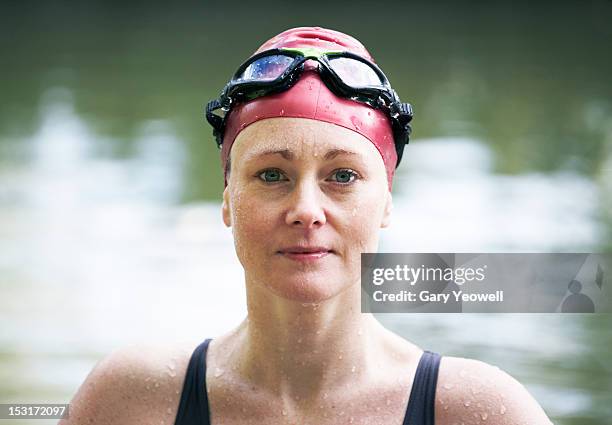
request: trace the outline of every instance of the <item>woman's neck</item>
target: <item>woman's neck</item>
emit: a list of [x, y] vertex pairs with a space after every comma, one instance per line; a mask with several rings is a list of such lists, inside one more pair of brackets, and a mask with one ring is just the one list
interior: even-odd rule
[[330, 299], [317, 304], [292, 301], [279, 297], [260, 285], [247, 285], [248, 317], [230, 336], [232, 346], [230, 360], [238, 368], [241, 375], [266, 391], [283, 398], [298, 400], [312, 400], [325, 396], [325, 392], [354, 383], [380, 367], [379, 342], [390, 333], [376, 321], [371, 314], [362, 314], [360, 310], [360, 285], [353, 285], [346, 290]]

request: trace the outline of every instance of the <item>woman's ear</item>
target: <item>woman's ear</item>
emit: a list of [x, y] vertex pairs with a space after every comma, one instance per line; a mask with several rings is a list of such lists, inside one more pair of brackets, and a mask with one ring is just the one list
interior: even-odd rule
[[222, 208], [222, 217], [223, 221], [226, 226], [227, 227], [231, 227], [231, 217], [229, 203], [229, 188], [230, 187], [226, 186], [223, 193]]
[[393, 204], [392, 195], [390, 191], [387, 191], [387, 193], [383, 215], [381, 223], [381, 228], [385, 228], [389, 226], [391, 221], [391, 213], [393, 209]]

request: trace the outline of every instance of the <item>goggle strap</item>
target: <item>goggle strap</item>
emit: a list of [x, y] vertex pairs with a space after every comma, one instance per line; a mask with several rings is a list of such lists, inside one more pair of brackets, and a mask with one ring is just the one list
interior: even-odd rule
[[397, 115], [394, 120], [393, 127], [397, 157], [396, 169], [398, 167], [402, 158], [405, 145], [408, 145], [412, 129], [410, 123], [413, 117], [413, 109], [411, 104], [407, 103], [397, 103]]
[[395, 141], [395, 146], [397, 155], [396, 170], [399, 165], [403, 156], [404, 147], [409, 143], [409, 141], [412, 129], [410, 124], [407, 123], [402, 125], [399, 124], [399, 121], [395, 121], [393, 126], [393, 130]]
[[414, 116], [412, 105], [408, 103], [398, 103], [398, 114], [396, 119], [401, 127], [403, 127], [410, 135], [411, 128], [409, 124]]
[[213, 132], [216, 140], [217, 145], [220, 149], [222, 142], [222, 138], [224, 126], [224, 119], [213, 112], [220, 109], [222, 105], [219, 99], [216, 99], [209, 102], [206, 107], [206, 112], [205, 112], [207, 120], [213, 128]]
[[407, 123], [411, 121], [414, 114], [412, 105], [408, 103], [400, 103], [399, 106], [400, 111], [400, 115], [403, 115], [409, 117], [407, 121]]

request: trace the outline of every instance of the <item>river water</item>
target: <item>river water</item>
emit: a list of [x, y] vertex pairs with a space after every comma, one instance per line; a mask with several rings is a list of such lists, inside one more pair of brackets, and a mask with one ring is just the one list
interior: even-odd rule
[[[221, 222], [219, 201], [222, 188], [217, 151], [201, 116], [201, 104], [216, 94], [233, 68], [257, 46], [235, 42], [248, 31], [256, 41], [299, 22], [274, 14], [265, 28], [251, 24], [244, 10], [237, 13], [240, 31], [227, 36], [226, 43], [237, 47], [230, 52], [216, 36], [220, 12], [207, 13], [195, 5], [193, 13], [175, 10], [166, 15], [156, 3], [142, 16], [135, 8], [89, 2], [73, 9], [58, 1], [33, 9], [13, 5], [5, 14], [0, 51], [6, 59], [1, 72], [0, 152], [0, 402], [68, 402], [93, 365], [112, 349], [129, 343], [157, 341], [197, 341], [223, 333], [240, 322], [246, 313], [242, 271], [234, 252], [231, 232]], [[395, 179], [393, 225], [381, 233], [381, 252], [603, 252], [611, 248], [612, 150], [612, 105], [609, 80], [610, 60], [602, 49], [611, 30], [601, 22], [611, 8], [595, 3], [582, 9], [563, 3], [549, 22], [544, 9], [522, 5], [504, 14], [482, 5], [472, 14], [455, 10], [463, 20], [453, 21], [445, 8], [419, 4], [410, 14], [400, 3], [386, 44], [374, 33], [352, 24], [348, 15], [321, 23], [356, 34], [369, 46], [402, 95], [415, 103], [415, 132]], [[608, 424], [612, 415], [611, 321], [609, 315], [513, 314], [392, 314], [377, 316], [382, 323], [420, 346], [449, 355], [471, 357], [492, 363], [512, 374], [527, 387], [558, 425]], [[400, 16], [413, 25], [405, 37], [430, 34], [402, 56]], [[568, 21], [574, 24], [571, 38], [561, 29]], [[218, 71], [210, 72], [211, 58], [217, 59]], [[572, 48], [572, 61], [563, 48]]]

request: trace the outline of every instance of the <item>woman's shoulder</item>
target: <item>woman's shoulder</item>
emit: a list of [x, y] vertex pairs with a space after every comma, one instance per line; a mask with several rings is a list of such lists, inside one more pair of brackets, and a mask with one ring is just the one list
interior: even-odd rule
[[86, 423], [106, 424], [143, 423], [161, 423], [172, 424], [176, 415], [186, 371], [192, 352], [197, 344], [189, 343], [181, 343], [172, 345], [152, 344], [132, 345], [119, 348], [107, 355], [95, 365], [71, 401], [69, 411], [69, 419], [61, 421], [59, 425], [66, 425]]
[[437, 425], [444, 425], [454, 423], [479, 423], [486, 420], [490, 425], [501, 425], [521, 423], [527, 423], [537, 425], [551, 425], [550, 421], [539, 404], [529, 393], [523, 385], [510, 375], [497, 367], [482, 361], [457, 357], [443, 356], [440, 362], [436, 394], [435, 416]]

